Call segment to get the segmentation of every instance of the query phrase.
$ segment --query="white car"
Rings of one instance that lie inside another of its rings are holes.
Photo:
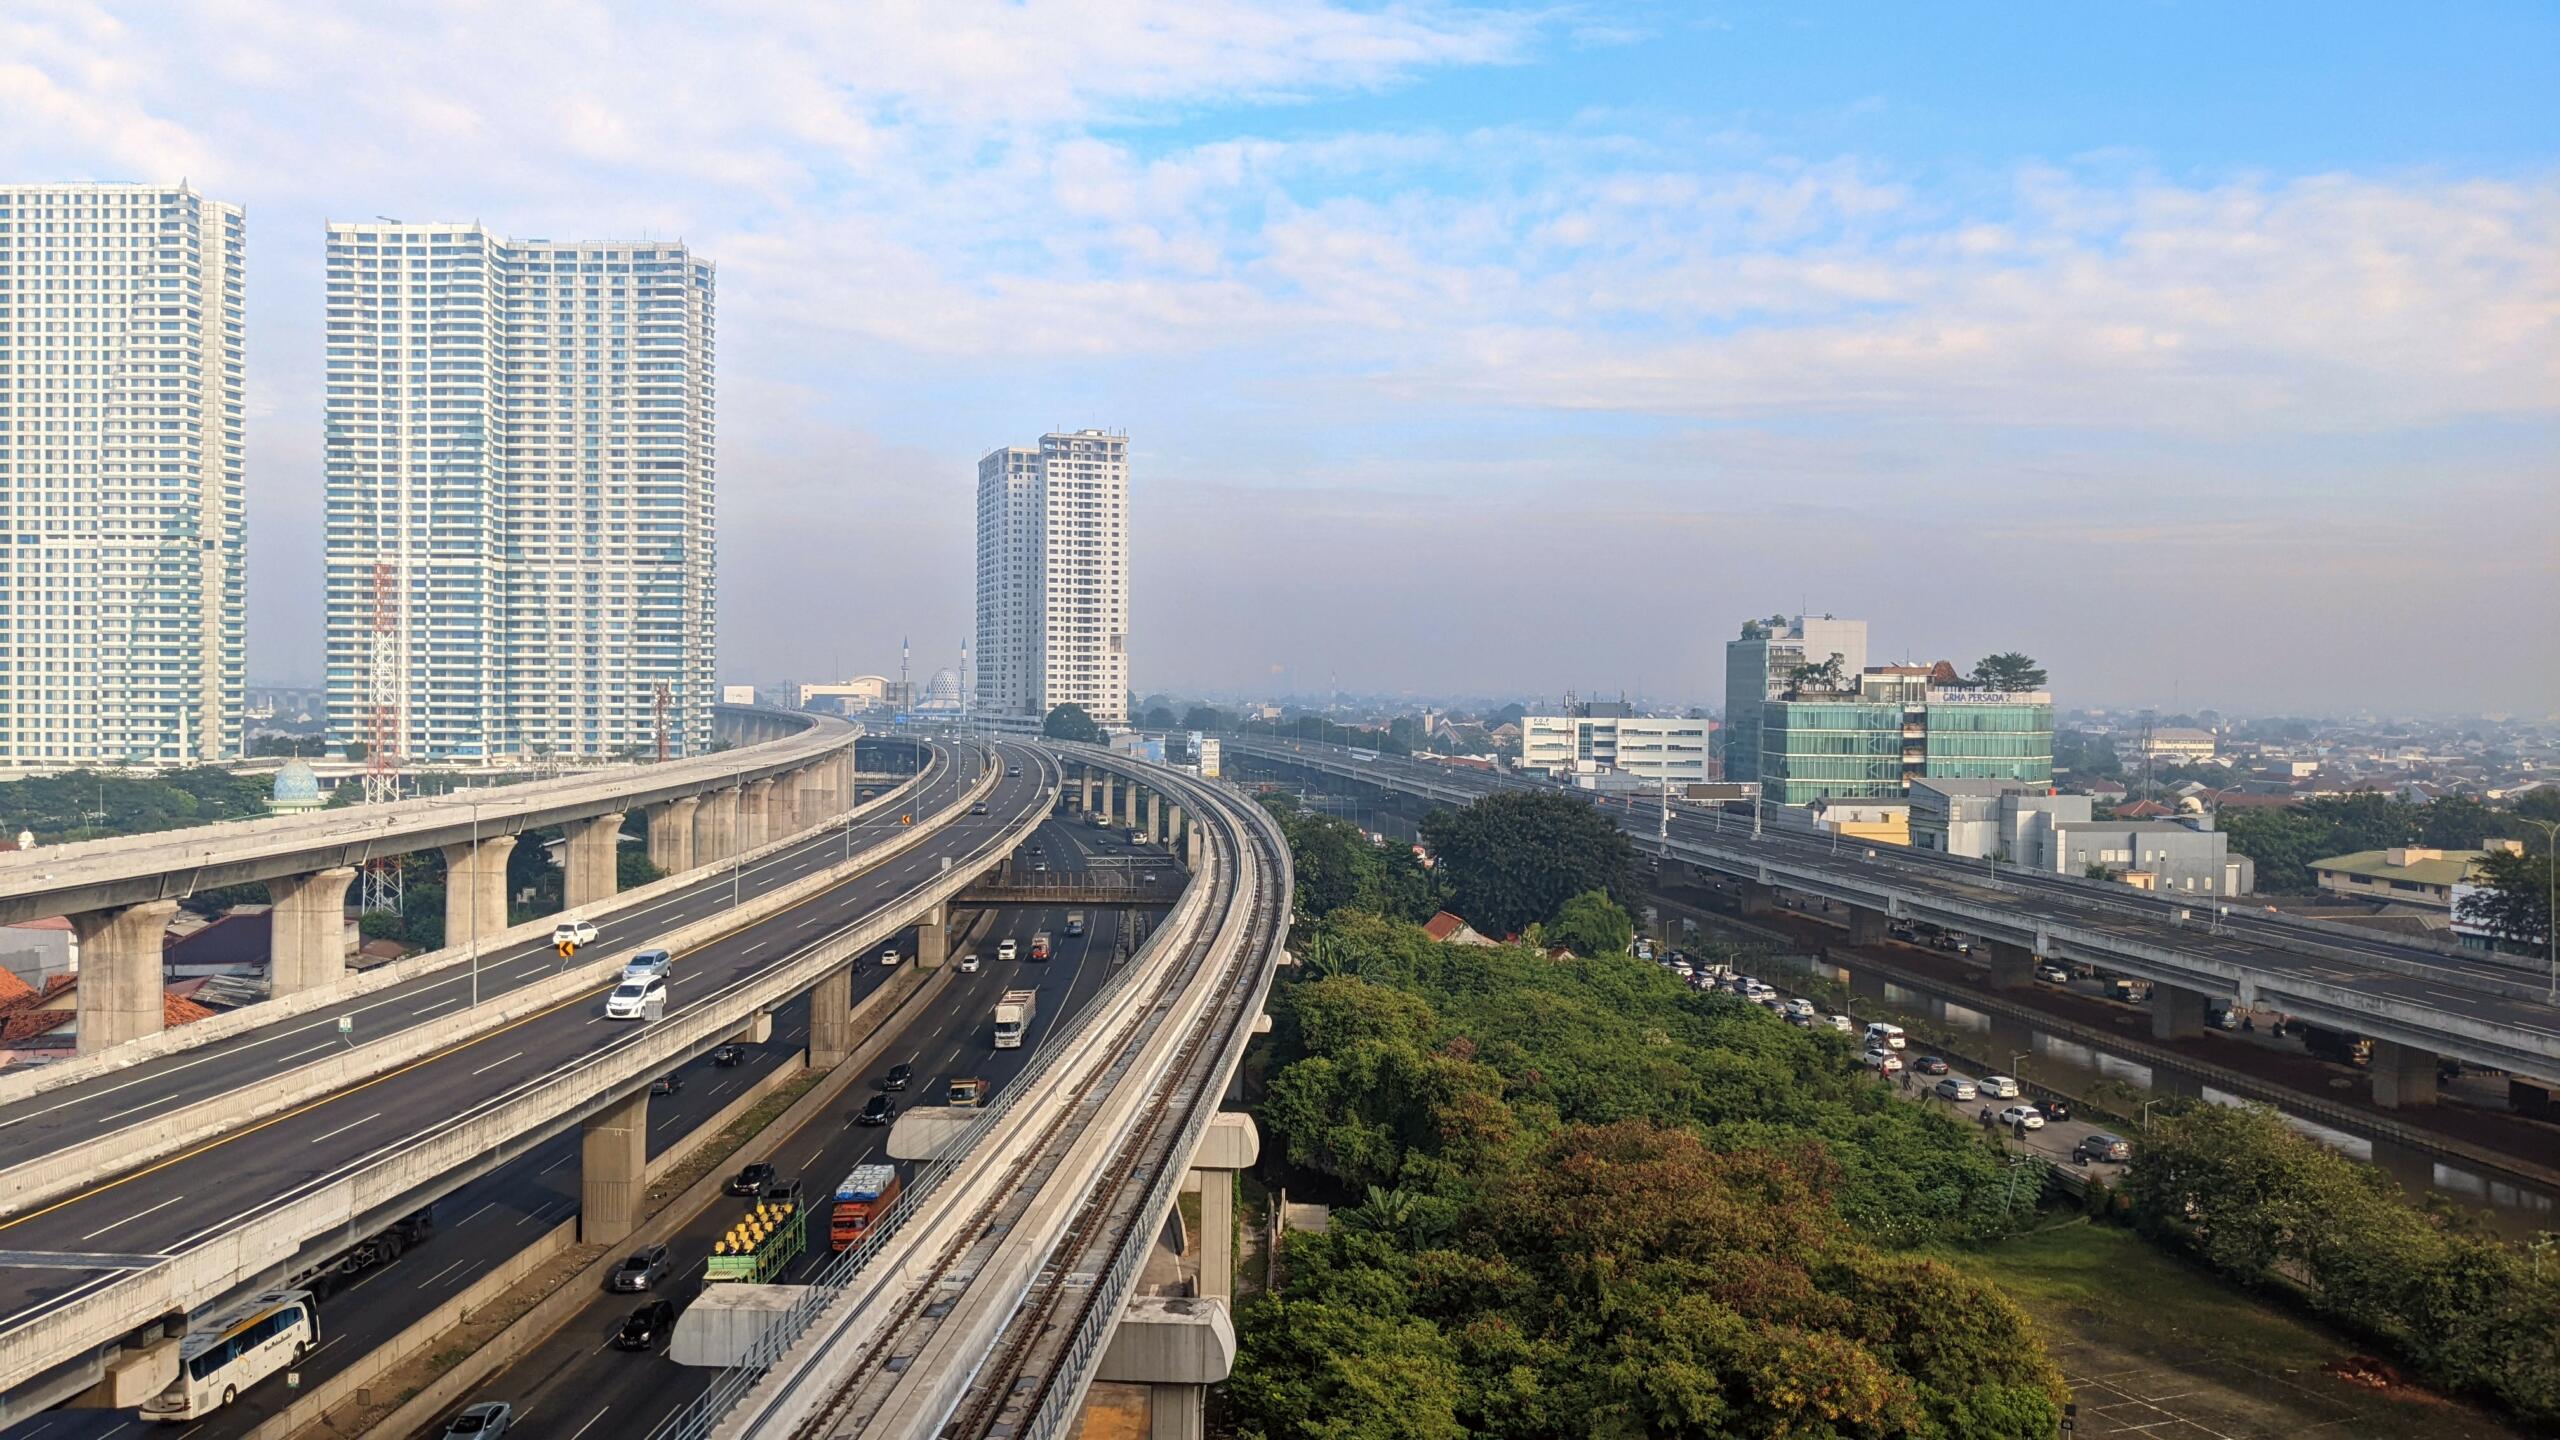
[[[2061,966],[2048,964],[2040,967],[2036,972],[2038,978],[2048,983],[2069,986],[2073,977],[2069,970]]]
[[[893,967],[899,964],[902,958],[899,950],[894,945],[884,949],[881,955],[880,962],[883,967]]]
[[[1901,1027],[1885,1022],[1873,1022],[1866,1027],[1865,1040],[1870,1048],[1900,1050],[1906,1047],[1905,1034]]]
[[[1835,1013],[1825,1017],[1830,1027],[1841,1033],[1853,1033],[1855,1027],[1851,1018],[1845,1015]]]
[[[1869,1049],[1864,1056],[1863,1064],[1883,1075],[1889,1075],[1901,1072],[1905,1067],[1901,1058],[1887,1049]]]
[[[959,963],[959,970],[964,973],[976,973],[981,967],[980,957],[976,952],[972,951],[964,954]]]
[[[1004,961],[1012,961],[1018,958],[1018,942],[1012,938],[1007,938],[999,942],[997,949],[997,959]]]
[[[606,1003],[606,1018],[614,1020],[647,1020],[650,1006],[655,1005],[662,1010],[667,994],[667,983],[664,977],[652,977],[645,979],[624,981],[610,994]]]
[[[587,945],[594,943],[598,936],[598,929],[592,922],[581,918],[573,917],[556,922],[551,941],[555,946],[563,944]]]
[[[1985,1097],[2003,1099],[2018,1099],[2022,1093],[2018,1082],[2014,1078],[1996,1074],[1982,1077],[1978,1083],[1980,1093]]]
[[[1812,1017],[1817,1012],[1813,1002],[1803,997],[1794,997],[1785,1001],[1783,1009],[1790,1017],[1797,1016]]]
[[[2044,1127],[2046,1121],[2039,1109],[2032,1105],[2021,1104],[2007,1107],[1997,1114],[1998,1123],[2003,1126],[2022,1125],[2027,1129],[2039,1129]]]

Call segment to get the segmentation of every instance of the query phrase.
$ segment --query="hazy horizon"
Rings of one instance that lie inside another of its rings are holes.
[[[956,661],[970,624],[976,456],[1056,426],[1111,425],[1131,434],[1134,689],[1257,692],[1332,674],[1346,691],[1548,695],[1593,680],[1719,703],[1724,643],[1748,617],[1807,609],[1869,619],[1875,659],[2037,655],[2062,705],[2549,715],[2560,701],[2560,113],[2546,93],[2560,12],[2532,5],[2031,12],[1632,3],[1546,8],[1296,0],[880,3],[860,12],[459,4],[374,16],[257,0],[201,8],[61,0],[0,15],[0,181],[177,180],[248,208],[250,672],[278,685],[320,676],[321,224],[382,214],[554,238],[681,238],[719,265],[721,675],[738,681],[886,671],[910,637],[919,678]]]

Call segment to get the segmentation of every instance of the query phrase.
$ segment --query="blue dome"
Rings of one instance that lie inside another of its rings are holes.
[[[287,761],[278,771],[273,784],[272,799],[277,802],[304,802],[318,800],[320,796],[318,779],[311,765],[298,757]]]

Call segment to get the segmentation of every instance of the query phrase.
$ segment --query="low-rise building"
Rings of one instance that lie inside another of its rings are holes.
[[[2184,820],[2093,820],[2025,825],[2020,831],[2020,848],[2013,858],[2020,866],[2066,875],[2085,875],[2097,870],[2138,888],[2200,897],[2248,895],[2254,888],[2254,863],[2248,856],[2231,852],[2227,834],[2211,828],[2209,817]]]
[[[2452,911],[2458,887],[2463,886],[2487,851],[2406,846],[2352,853],[2309,862],[2318,888],[2331,894]]]
[[[2214,760],[2217,753],[2216,739],[2210,731],[2188,727],[2164,727],[2153,730],[2148,736],[2136,737],[2135,755],[2158,761],[2194,763]]]
[[[1551,774],[1588,773],[1594,765],[1657,782],[1684,784],[1709,780],[1709,722],[1703,719],[1655,717],[1610,713],[1616,705],[1575,706],[1572,714],[1524,717],[1521,723],[1521,770]]]
[[[1817,827],[1854,842],[1908,847],[1912,843],[1910,824],[1912,804],[1905,800],[1861,799],[1827,799],[1815,802],[1810,809]]]
[[[2025,832],[2033,827],[2090,820],[2094,804],[2090,796],[2054,794],[2050,786],[2003,780],[1923,778],[1911,783],[1911,846],[1969,858],[1999,857],[2013,860],[2031,850]]]

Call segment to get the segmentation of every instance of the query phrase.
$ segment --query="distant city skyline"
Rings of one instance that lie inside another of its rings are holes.
[[[252,231],[247,324],[248,673],[266,681],[320,677],[324,220],[376,214],[467,217],[497,233],[675,240],[722,260],[722,676],[816,675],[910,635],[970,634],[972,524],[956,492],[990,439],[1103,416],[1132,432],[1133,688],[1268,688],[1281,670],[1376,689],[1543,693],[1596,672],[1711,701],[1734,628],[1776,608],[1872,616],[1877,657],[2033,653],[2055,672],[2058,705],[2217,702],[2266,710],[2515,711],[2560,709],[2560,482],[2560,126],[2546,95],[2560,12],[2525,4],[2046,12],[1995,19],[1910,7],[1611,4],[1555,9],[1248,0],[1068,7],[959,0],[924,11],[765,13],[748,25],[671,4],[513,16],[502,47],[468,11],[223,12],[90,0],[1,21],[0,180],[185,182],[245,207]]]

